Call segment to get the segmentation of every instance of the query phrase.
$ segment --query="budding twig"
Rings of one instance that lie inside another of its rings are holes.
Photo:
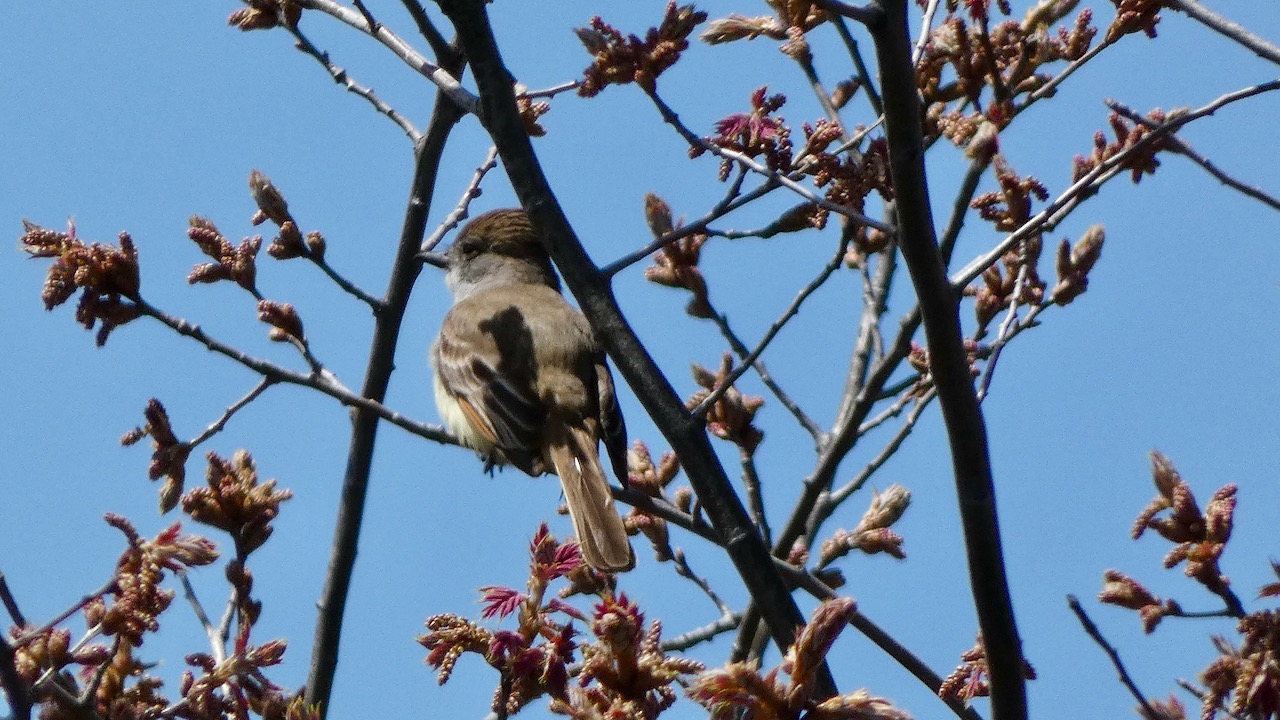
[[[458,202],[436,229],[421,244],[420,254],[431,252],[442,240],[444,236],[469,216],[469,208],[470,202],[481,194],[480,185],[487,173],[496,166],[497,152],[496,147],[491,146],[488,151],[484,160],[476,169],[471,180],[461,196]]]
[[[1132,156],[1149,150],[1150,146],[1189,123],[1212,114],[1225,106],[1263,93],[1280,89],[1280,80],[1274,80],[1227,93],[1196,110],[1171,116],[1167,121],[1156,126],[1139,141],[1104,161],[1080,178],[1042,210],[986,253],[976,258],[951,276],[952,286],[959,288],[967,285],[1017,243],[1030,236],[1050,230],[1064,217],[1085,199],[1095,193],[1097,188],[1123,170],[1125,164]]]
[[[1151,706],[1126,669],[1118,652],[1105,638],[1074,595],[1068,595],[1068,605],[1077,617],[1086,633],[1100,646],[1109,657],[1118,674],[1121,681],[1137,701],[1143,710],[1143,716],[1149,718],[1156,718],[1161,716]]]
[[[313,58],[323,66],[335,82],[354,94],[365,99],[378,112],[388,117],[415,143],[421,136],[421,133],[406,116],[402,114],[376,94],[372,89],[359,83],[343,68],[334,63],[327,52],[321,50],[303,33],[295,26],[284,25],[296,39],[295,48]],[[363,12],[367,13],[362,4],[357,5]],[[367,21],[373,26],[372,19],[366,15]]]

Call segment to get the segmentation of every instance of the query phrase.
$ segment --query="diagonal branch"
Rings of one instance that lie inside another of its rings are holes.
[[[1225,17],[1219,15],[1194,0],[1165,0],[1164,4],[1173,9],[1179,11],[1250,50],[1260,57],[1280,65],[1280,48]]]
[[[362,13],[332,0],[297,0],[302,7],[323,12],[372,37],[382,44],[408,65],[433,83],[466,113],[475,113],[479,104],[479,99],[460,84],[458,80],[449,70],[448,65],[458,62],[456,58],[438,58],[440,64],[434,63],[404,40],[381,24],[371,25]]]
[[[1108,655],[1122,682],[1137,701],[1145,718],[1157,718],[1162,717],[1150,704],[1127,671],[1117,650],[1105,638],[1074,595],[1068,595],[1068,602],[1070,609],[1074,612],[1085,631]]]
[[[440,161],[450,133],[464,114],[450,92],[442,87],[436,96],[434,110],[425,135],[415,146],[415,167],[401,233],[382,306],[376,318],[361,396],[380,404],[389,386],[400,330],[410,293],[422,267],[416,256],[425,233],[427,217],[433,198]],[[355,559],[372,464],[372,458],[380,415],[363,406],[353,413],[351,436],[332,548],[320,602],[305,696],[306,703],[319,707],[322,714],[328,710],[336,670],[343,617]],[[452,79],[462,73],[463,61],[457,58],[452,65],[441,70]]]

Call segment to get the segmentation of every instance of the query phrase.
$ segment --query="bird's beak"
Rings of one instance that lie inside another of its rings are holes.
[[[443,253],[433,252],[421,252],[417,257],[424,263],[446,270],[448,269],[449,265],[447,256]]]

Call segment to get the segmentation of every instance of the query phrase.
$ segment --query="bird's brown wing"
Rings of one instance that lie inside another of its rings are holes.
[[[625,423],[618,404],[610,371],[602,353],[595,365],[599,408],[600,432],[602,441],[608,454],[615,474],[620,484],[625,488],[628,484],[627,437]]]
[[[473,428],[499,450],[506,461],[531,475],[540,475],[545,469],[538,450],[547,411],[535,388],[533,368],[524,364],[533,357],[532,351],[515,347],[500,348],[495,340],[494,325],[504,325],[515,334],[501,334],[515,338],[511,342],[520,343],[527,333],[520,333],[518,312],[511,308],[496,314],[475,328],[456,321],[457,313],[450,311],[436,347],[436,370],[443,389],[458,402],[467,420]]]

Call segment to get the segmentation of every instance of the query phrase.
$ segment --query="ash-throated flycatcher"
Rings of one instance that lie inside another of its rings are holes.
[[[606,361],[585,318],[562,298],[558,277],[525,211],[510,209],[489,212],[467,224],[444,256],[428,256],[427,261],[445,268],[454,300],[431,351],[435,382],[435,400],[445,425],[465,444],[495,462],[508,463],[535,477],[547,471],[558,474],[585,563],[601,571],[616,572],[634,567],[634,555],[622,521],[615,509],[597,449],[603,440],[619,480],[626,482],[626,434]]]

